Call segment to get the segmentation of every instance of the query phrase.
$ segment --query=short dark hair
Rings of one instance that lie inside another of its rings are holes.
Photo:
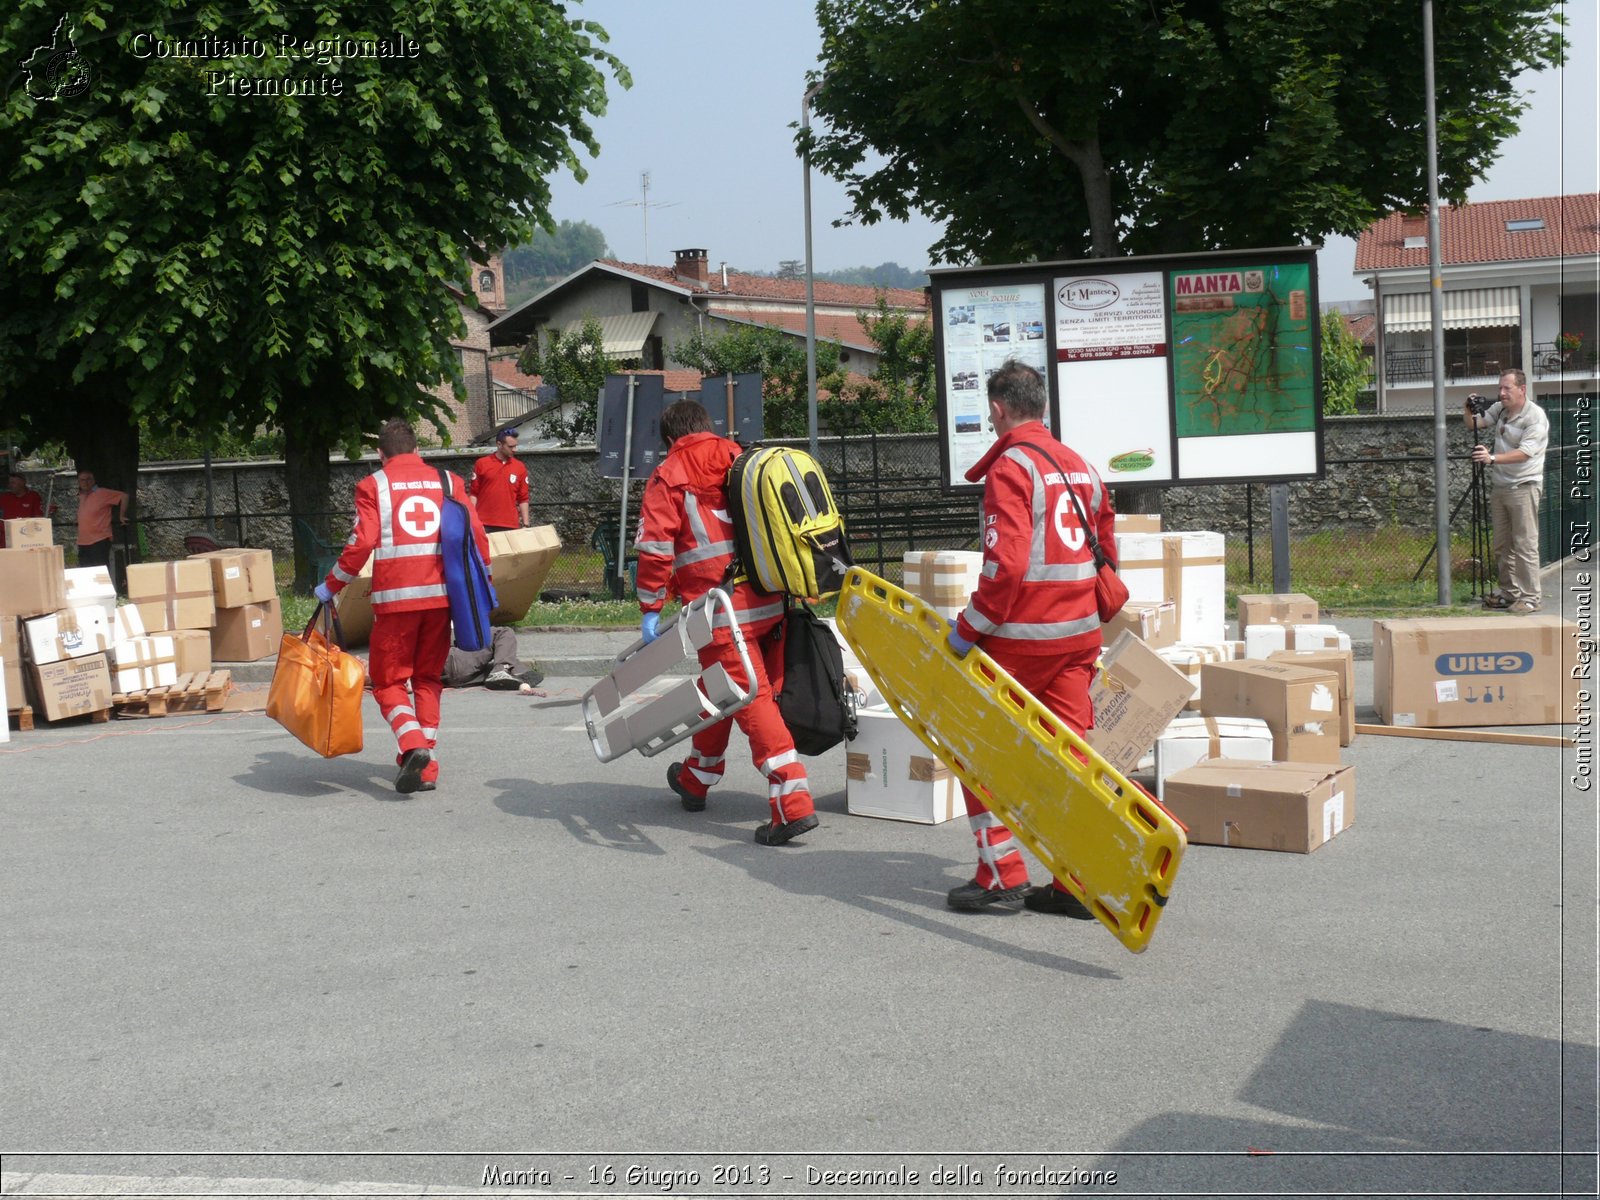
[[[383,455],[392,457],[401,454],[415,453],[417,446],[415,433],[411,425],[402,418],[392,418],[383,425],[378,436],[378,448]]]
[[[669,445],[680,438],[696,432],[707,432],[712,430],[711,420],[705,408],[698,401],[682,399],[668,406],[662,413],[660,427],[662,438]]]
[[[1525,389],[1527,384],[1527,380],[1525,372],[1520,369],[1513,368],[1501,372],[1501,379],[1510,376],[1517,387]]]
[[[989,399],[999,402],[1011,416],[1027,419],[1041,419],[1045,413],[1046,393],[1042,376],[1032,366],[1009,358],[988,380],[987,389]]]
[[[507,427],[499,430],[496,435],[496,441],[498,442],[509,437],[514,438],[519,438],[519,430],[515,427]]]

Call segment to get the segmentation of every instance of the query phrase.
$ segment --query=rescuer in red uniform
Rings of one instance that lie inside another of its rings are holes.
[[[392,419],[383,426],[377,443],[382,468],[359,482],[355,490],[356,521],[345,548],[326,580],[314,590],[318,599],[326,604],[357,576],[369,557],[374,558],[371,599],[375,619],[370,638],[369,674],[375,699],[396,737],[399,749],[396,791],[403,793],[434,790],[440,769],[434,755],[440,718],[441,675],[451,644],[451,626],[440,547],[442,489],[439,472],[417,456],[414,431],[404,420]],[[447,473],[452,495],[464,503],[471,514],[472,535],[486,564],[489,560],[488,541],[461,479]]]
[[[999,439],[965,475],[971,481],[983,480],[984,561],[978,588],[947,636],[959,656],[977,644],[1078,735],[1094,725],[1089,689],[1102,641],[1095,595],[1096,564],[1067,488],[1073,488],[1088,520],[1094,522],[1101,547],[1115,567],[1114,512],[1108,492],[1091,466],[1051,434],[1042,422],[1046,403],[1044,380],[1032,367],[1011,360],[989,378],[989,416]],[[977,843],[979,862],[975,879],[948,892],[951,908],[973,909],[1021,898],[1033,910],[1092,920],[1091,910],[1058,884],[1030,889],[1026,866],[1014,835],[964,786],[970,824]]]
[[[638,596],[643,616],[640,629],[647,642],[655,639],[661,608],[672,591],[687,605],[721,584],[735,547],[726,489],[727,470],[742,450],[737,443],[713,433],[707,411],[697,402],[682,399],[663,411],[660,430],[670,452],[650,477],[643,497],[638,538]],[[668,769],[668,783],[689,812],[704,810],[709,788],[721,779],[734,720],[749,738],[753,760],[769,785],[770,821],[755,830],[755,840],[762,845],[780,845],[818,825],[806,772],[773,697],[782,682],[783,638],[766,636],[783,620],[783,598],[758,592],[741,577],[729,592],[755,671],[756,698],[746,707],[694,735],[690,756]],[[750,685],[725,623],[698,655],[702,669],[720,661],[741,689]]]

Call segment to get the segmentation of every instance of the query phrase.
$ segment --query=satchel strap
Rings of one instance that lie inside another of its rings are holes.
[[[1085,533],[1097,570],[1104,568],[1110,562],[1103,552],[1097,535],[1087,519],[1084,509],[1071,483],[1068,475],[1045,448],[1036,443],[1023,441],[1016,444],[1036,450],[1062,476],[1064,485]]]

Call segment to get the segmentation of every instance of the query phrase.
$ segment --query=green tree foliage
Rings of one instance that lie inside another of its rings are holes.
[[[549,178],[563,167],[583,176],[578,150],[597,151],[589,120],[604,110],[607,72],[628,83],[626,71],[603,47],[605,31],[546,0],[449,0],[354,4],[265,0],[228,8],[163,0],[81,0],[65,25],[78,56],[70,87],[14,86],[0,102],[0,386],[0,426],[17,425],[32,442],[59,436],[121,488],[135,484],[140,417],[195,435],[270,423],[284,432],[291,507],[306,515],[326,510],[330,449],[352,449],[387,416],[436,417],[442,405],[423,389],[447,379],[465,397],[450,339],[465,332],[445,283],[460,278],[462,257],[528,241],[537,223],[549,224]],[[0,58],[19,64],[59,36],[60,6],[25,0],[0,16]],[[159,56],[152,48],[183,41],[213,57]],[[345,41],[389,48],[383,57],[342,49]],[[308,583],[304,546],[296,553],[301,585]]]
[[[829,428],[841,432],[926,432],[936,428],[936,390],[932,324],[928,319],[912,320],[906,313],[891,309],[881,293],[873,310],[858,313],[859,322],[878,355],[877,367],[865,381],[851,377],[840,392],[825,402],[819,399],[819,417],[825,419]]]
[[[1060,0],[1046,5],[1032,0],[818,0],[826,85],[816,98],[811,161],[852,190],[852,218],[867,224],[920,211],[945,224],[945,236],[929,250],[936,260],[991,262],[1289,244],[1334,233],[1352,235],[1387,211],[1421,205],[1427,194],[1420,6],[1413,3],[1350,4],[1345,0]],[[1512,85],[1520,72],[1561,62],[1564,43],[1548,0],[1466,0],[1439,6],[1435,43],[1438,82],[1440,189],[1458,202],[1489,167],[1526,105]]]
[[[555,386],[567,416],[558,412],[544,417],[541,430],[544,436],[559,438],[563,445],[594,444],[597,423],[598,396],[607,374],[617,368],[603,353],[603,329],[597,318],[585,318],[580,330],[568,334],[546,327],[543,350],[531,341],[519,357],[518,368],[522,373],[542,376],[543,384]]]
[[[1356,412],[1358,396],[1369,386],[1370,378],[1367,360],[1360,342],[1350,330],[1341,313],[1331,310],[1323,314],[1321,332],[1321,361],[1323,385],[1323,410],[1326,415],[1351,415]]]
[[[772,327],[737,326],[723,333],[700,331],[671,348],[670,355],[676,361],[709,377],[730,373],[758,372],[763,375],[763,412],[767,437],[806,437],[808,430],[808,403],[806,353],[804,341]],[[846,376],[840,365],[838,343],[819,339],[816,344],[818,391],[836,394],[844,387]],[[824,404],[819,398],[819,419]]]
[[[611,256],[601,229],[589,223],[562,220],[552,232],[539,228],[529,243],[504,251],[503,258],[508,305],[514,306],[532,295],[549,283],[563,277],[597,259]]]

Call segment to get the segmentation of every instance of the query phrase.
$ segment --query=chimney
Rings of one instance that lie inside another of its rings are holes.
[[[688,280],[704,286],[708,284],[708,253],[706,249],[681,249],[675,251],[675,260],[674,273],[678,278]]]

